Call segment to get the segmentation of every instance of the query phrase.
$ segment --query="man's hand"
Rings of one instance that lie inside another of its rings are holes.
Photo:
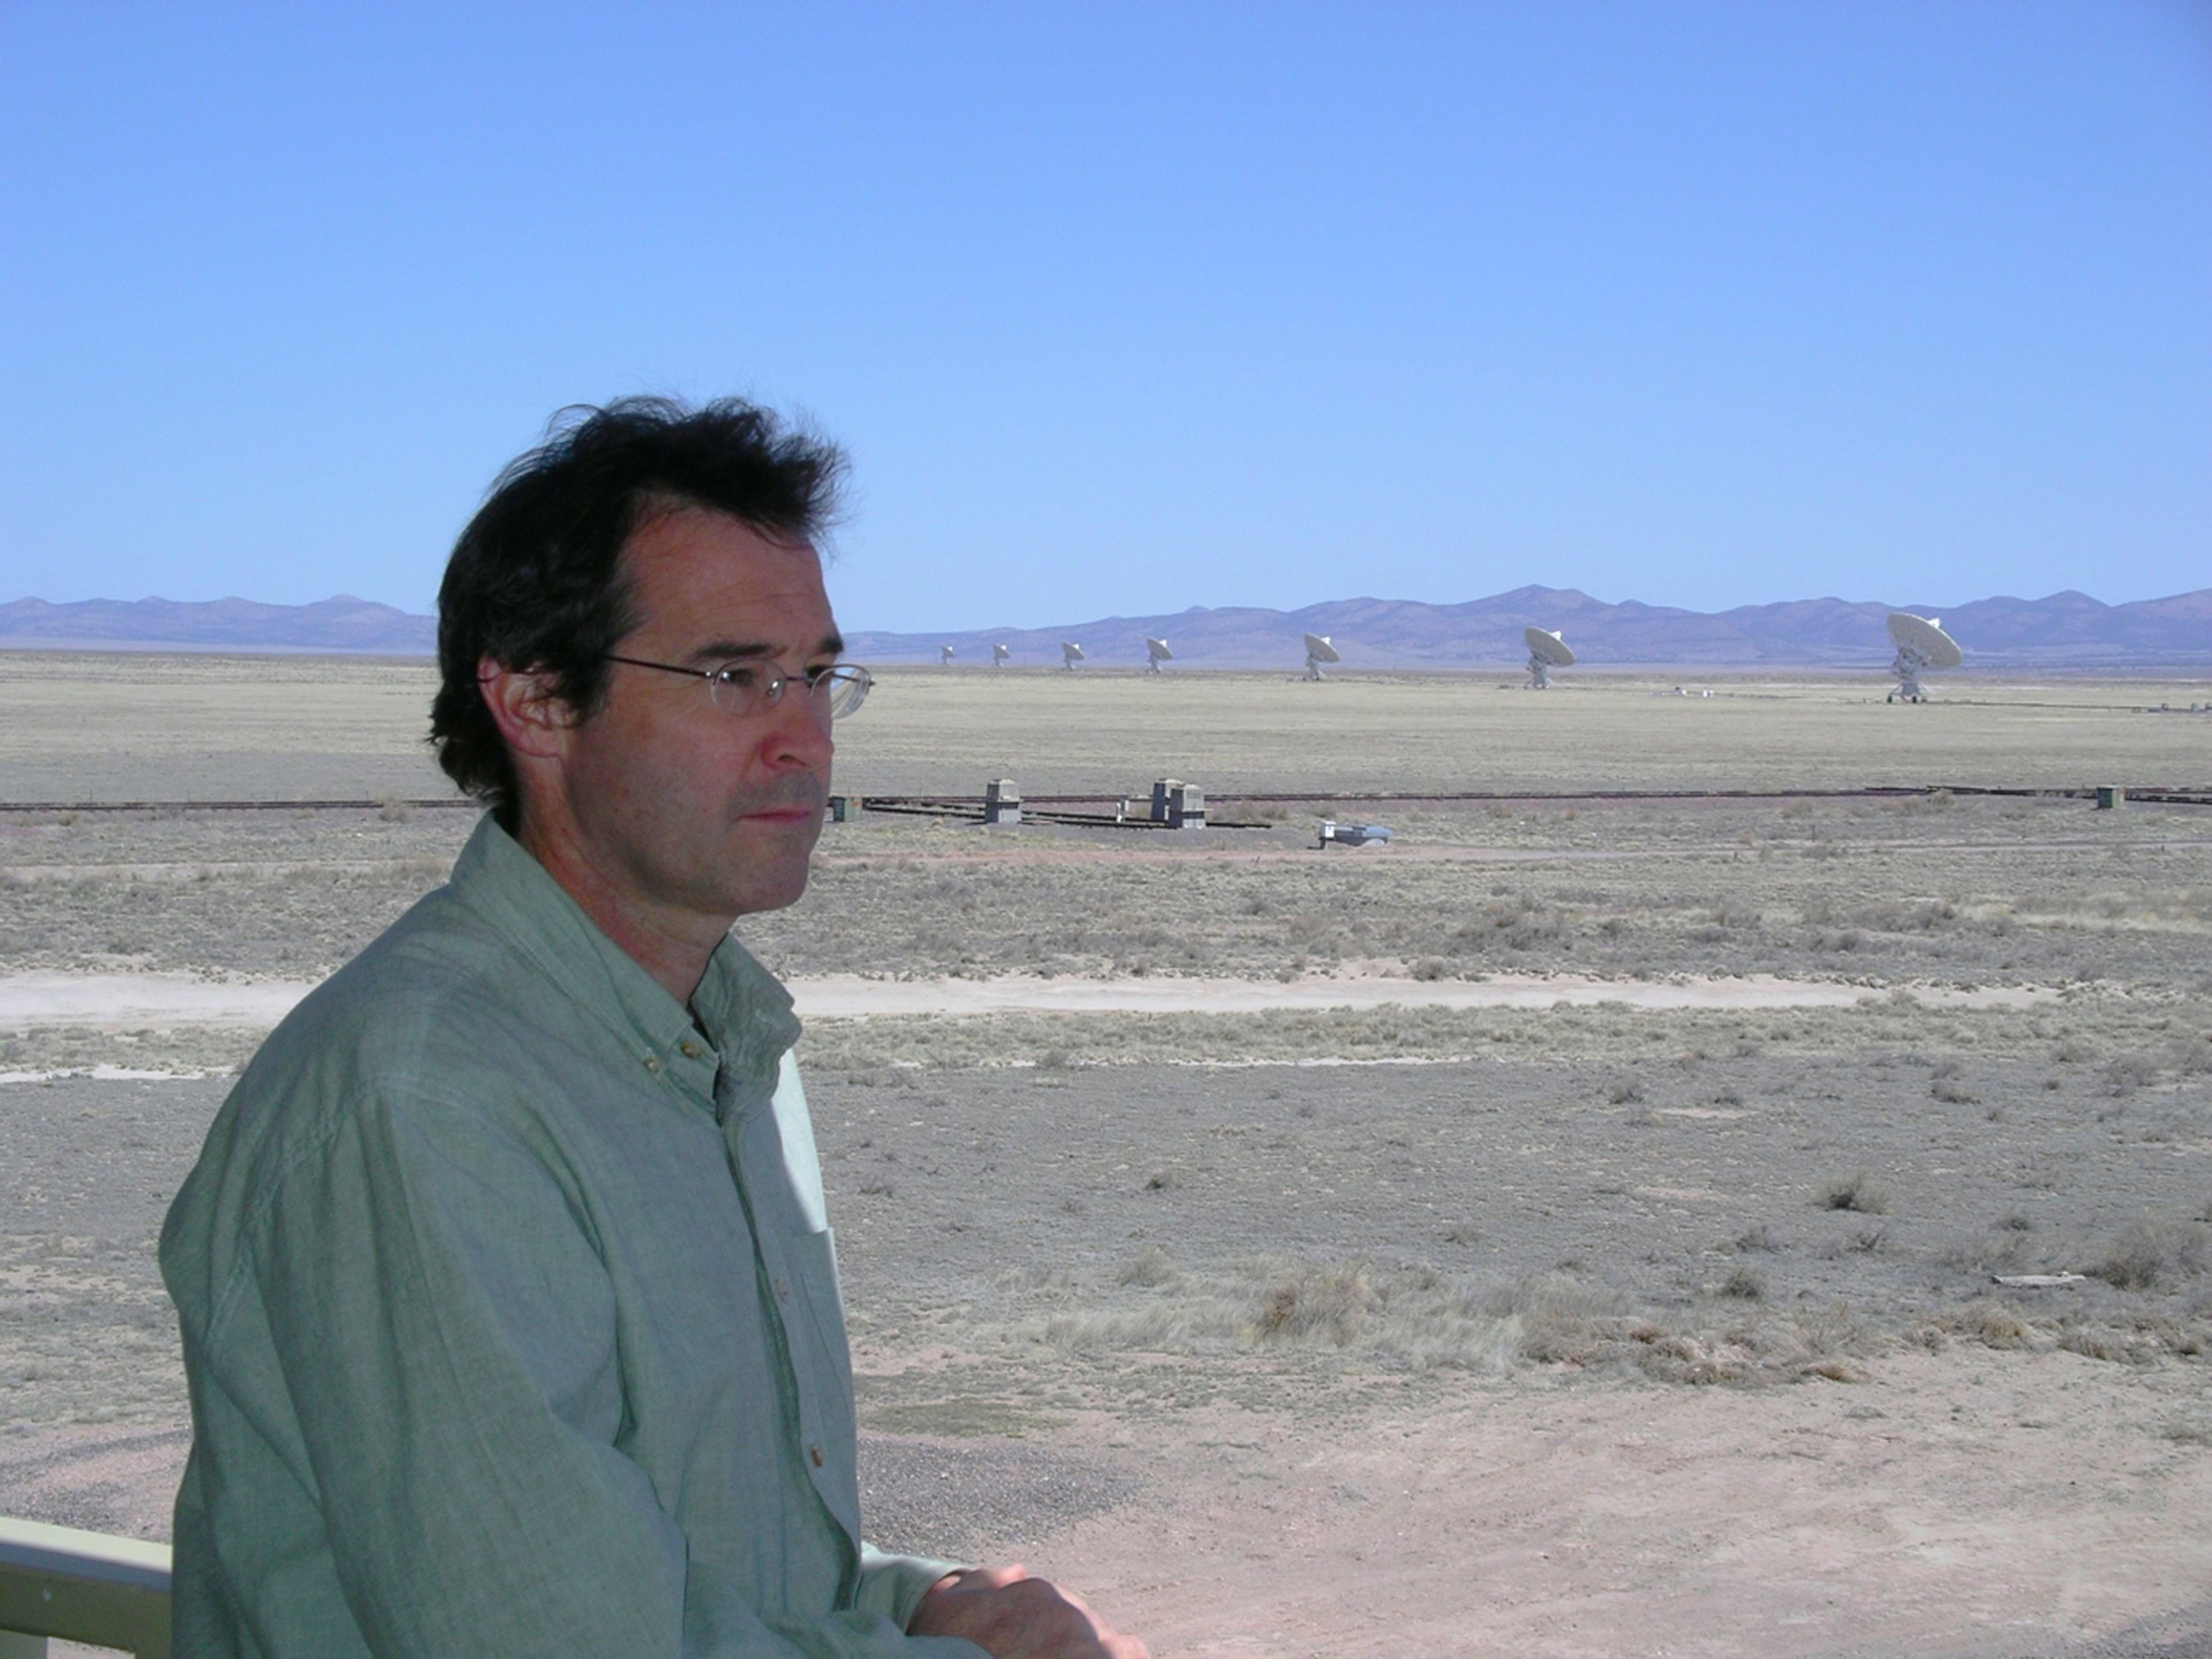
[[[998,1659],[1149,1659],[1142,1642],[1113,1631],[1079,1599],[1044,1580],[1029,1578],[1023,1565],[1013,1565],[962,1571],[941,1579],[925,1594],[908,1626],[911,1635],[957,1635],[980,1645]]]

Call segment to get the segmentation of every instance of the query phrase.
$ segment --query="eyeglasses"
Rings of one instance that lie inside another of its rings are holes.
[[[787,674],[769,661],[737,660],[704,670],[608,653],[605,660],[704,679],[715,705],[732,715],[750,717],[778,704],[787,687],[796,683],[806,691],[817,712],[826,711],[832,720],[850,715],[860,707],[872,686],[873,678],[865,667],[847,664],[808,670],[799,675]]]

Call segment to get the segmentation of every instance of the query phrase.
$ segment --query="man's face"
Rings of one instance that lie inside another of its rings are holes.
[[[653,519],[633,534],[622,556],[638,623],[616,647],[620,654],[703,671],[743,659],[796,678],[777,702],[746,717],[718,707],[703,680],[616,663],[602,708],[568,732],[560,782],[577,846],[604,896],[643,925],[659,928],[712,922],[723,928],[737,915],[788,905],[801,895],[825,805],[833,752],[827,710],[805,691],[804,672],[836,663],[841,647],[815,550],[805,543],[780,543],[726,515],[689,507]]]

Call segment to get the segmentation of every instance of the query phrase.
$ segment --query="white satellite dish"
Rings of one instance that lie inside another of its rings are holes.
[[[1072,672],[1077,663],[1085,659],[1085,653],[1081,645],[1070,641],[1063,641],[1061,647],[1065,668]]]
[[[1011,654],[1009,648],[1002,643],[994,643],[992,647],[994,668],[1000,666],[1010,659]]]
[[[1548,689],[1548,668],[1571,665],[1576,661],[1575,653],[1565,643],[1559,633],[1530,626],[1524,628],[1524,639],[1529,649],[1528,670],[1532,689]]]
[[[1158,675],[1160,662],[1172,659],[1173,654],[1165,640],[1147,636],[1148,672]]]
[[[940,647],[942,665],[948,665],[951,664],[956,655],[955,647],[948,643]]]
[[[1303,636],[1306,653],[1305,678],[1311,682],[1325,679],[1322,671],[1323,665],[1340,663],[1340,655],[1329,637],[1308,632]]]
[[[1941,628],[1940,618],[1926,618],[1902,611],[1890,613],[1887,618],[1887,629],[1898,650],[1891,669],[1900,683],[1885,701],[1904,700],[1916,703],[1926,701],[1926,693],[1918,676],[1923,669],[1949,669],[1960,666],[1963,659],[1960,646]]]

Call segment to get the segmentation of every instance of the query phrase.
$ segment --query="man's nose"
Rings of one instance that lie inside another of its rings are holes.
[[[787,680],[782,695],[769,708],[769,732],[765,753],[771,764],[793,769],[816,769],[827,765],[834,750],[830,712],[826,696],[815,694],[803,679]]]

